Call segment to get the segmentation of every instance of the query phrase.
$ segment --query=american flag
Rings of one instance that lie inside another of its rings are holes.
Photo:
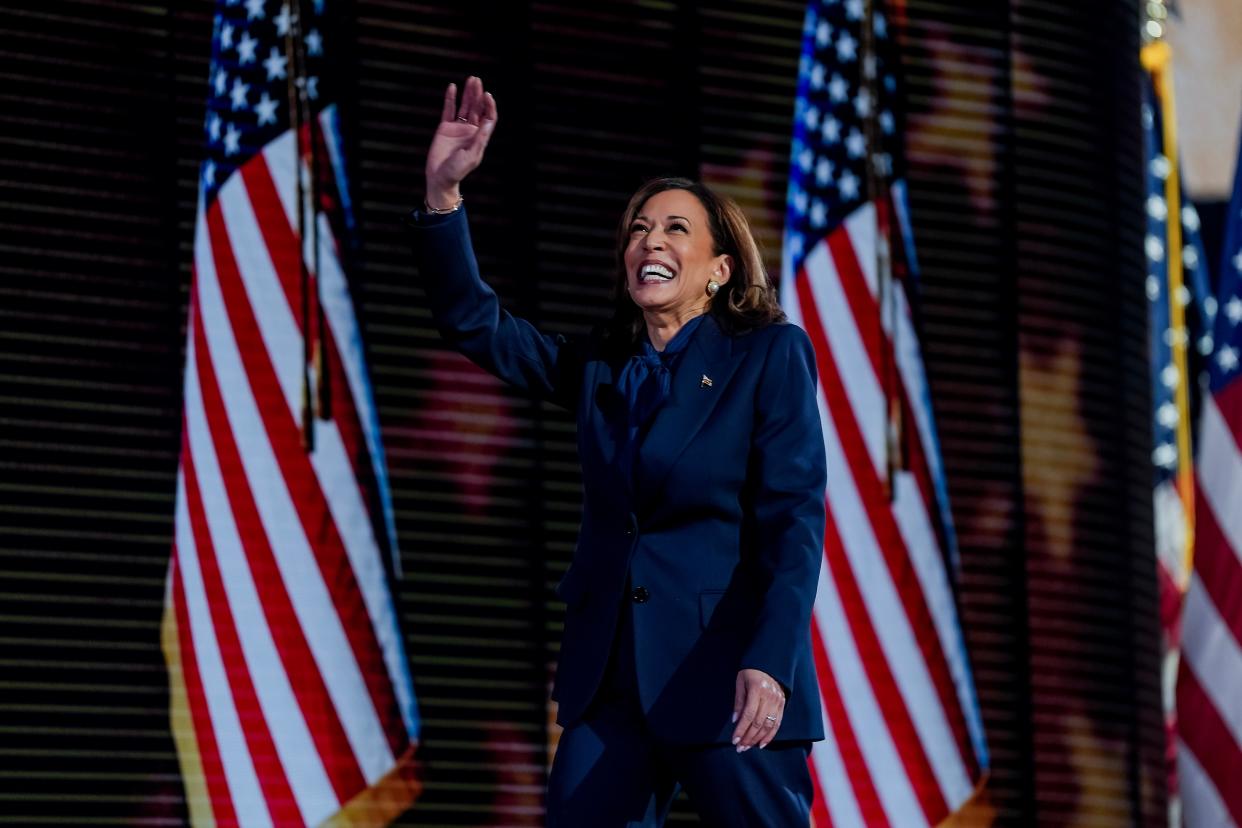
[[[187,334],[181,455],[177,481],[173,552],[167,580],[163,641],[170,676],[172,724],[193,825],[257,825],[384,824],[409,806],[418,790],[411,768],[419,720],[390,581],[397,546],[379,429],[359,328],[342,263],[350,222],[347,184],[326,55],[334,28],[324,1],[222,0],[216,8]]]
[[[1166,120],[1164,101],[1169,93],[1166,44],[1145,46],[1144,59],[1152,73],[1147,77],[1142,115],[1144,129],[1147,232],[1144,245],[1147,264],[1146,292],[1149,302],[1149,342],[1152,415],[1153,512],[1162,637],[1162,691],[1166,736],[1166,763],[1170,824],[1180,825],[1176,749],[1177,742],[1176,683],[1180,653],[1180,624],[1194,538],[1194,477],[1192,419],[1194,394],[1203,359],[1213,351],[1211,321],[1216,311],[1208,280],[1208,265],[1200,237],[1198,213],[1181,193],[1178,172],[1165,147],[1173,125]]]
[[[900,173],[898,93],[888,21],[877,4],[856,0],[812,1],[806,13],[793,135],[781,291],[786,314],[808,332],[815,346],[820,377],[820,406],[829,471],[825,547],[812,628],[827,738],[813,749],[811,762],[816,791],[815,825],[936,825],[970,799],[981,784],[988,764],[984,732],[954,598],[955,543],[928,389],[910,300],[914,262]]]
[[[1194,557],[1181,618],[1181,657],[1177,681],[1178,777],[1185,826],[1242,826],[1242,667],[1242,370],[1242,159],[1240,163],[1227,218],[1224,253],[1213,309],[1211,348],[1207,361],[1208,387],[1201,404],[1197,450]]]

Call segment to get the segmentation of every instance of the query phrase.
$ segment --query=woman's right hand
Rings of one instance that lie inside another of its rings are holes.
[[[467,79],[461,101],[458,107],[456,85],[450,83],[446,89],[441,119],[429,147],[425,168],[427,205],[436,208],[448,208],[454,206],[460,198],[460,182],[481,163],[484,151],[497,122],[497,109],[494,97],[484,91],[482,81],[477,77],[472,76]]]

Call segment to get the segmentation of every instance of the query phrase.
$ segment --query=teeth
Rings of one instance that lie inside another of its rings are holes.
[[[671,280],[674,276],[673,272],[668,268],[664,266],[656,264],[647,264],[642,267],[639,275],[641,282],[649,282],[666,281]]]

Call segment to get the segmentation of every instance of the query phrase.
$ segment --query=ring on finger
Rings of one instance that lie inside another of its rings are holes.
[[[468,118],[460,116],[457,116],[456,120],[462,122],[469,123],[469,122]]]

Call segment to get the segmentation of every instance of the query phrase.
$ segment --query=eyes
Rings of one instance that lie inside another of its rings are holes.
[[[634,221],[629,228],[630,235],[641,235],[650,232],[650,228],[646,223],[639,221]],[[676,232],[685,234],[689,232],[689,228],[683,223],[679,221],[674,221],[667,225],[666,232],[672,233]]]

